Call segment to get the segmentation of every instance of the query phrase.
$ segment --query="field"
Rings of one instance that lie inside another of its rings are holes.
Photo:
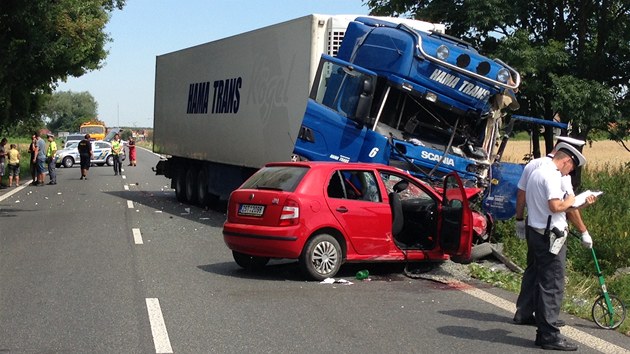
[[[587,144],[583,149],[583,153],[587,160],[586,169],[601,169],[606,166],[612,167],[616,167],[630,162],[630,152],[626,151],[621,145],[613,141],[606,140],[602,141],[594,141],[591,145]],[[508,142],[503,156],[503,161],[514,162],[523,162],[523,158],[527,153],[531,152],[531,146],[529,141],[519,141],[513,140]],[[541,143],[541,150],[544,150],[544,143]]]

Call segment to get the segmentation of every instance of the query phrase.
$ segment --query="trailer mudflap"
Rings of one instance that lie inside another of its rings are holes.
[[[169,169],[169,164],[170,166],[169,160],[159,160],[157,164],[153,169],[153,170],[156,174],[157,175],[163,175],[167,177],[167,178],[171,178],[170,172]]]

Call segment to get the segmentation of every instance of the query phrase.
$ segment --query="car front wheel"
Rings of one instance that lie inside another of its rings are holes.
[[[66,168],[70,168],[74,165],[74,161],[72,157],[68,156],[62,160],[63,167],[64,166]]]
[[[253,256],[245,254],[235,251],[233,251],[233,257],[236,263],[241,267],[245,269],[252,270],[258,269],[264,267],[269,261],[269,257],[263,257]]]
[[[309,240],[304,249],[300,258],[300,265],[305,275],[315,280],[321,281],[327,278],[335,276],[340,268],[342,261],[342,250],[338,242],[333,236],[326,234],[320,234]]]

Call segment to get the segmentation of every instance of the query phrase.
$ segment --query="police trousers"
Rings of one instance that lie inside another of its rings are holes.
[[[566,241],[556,256],[549,252],[550,244],[550,239],[532,228],[528,228],[527,244],[529,249],[533,255],[533,268],[535,272],[534,292],[535,294],[535,314],[538,334],[542,343],[556,342],[561,331],[555,325],[558,319],[564,294],[566,255]]]

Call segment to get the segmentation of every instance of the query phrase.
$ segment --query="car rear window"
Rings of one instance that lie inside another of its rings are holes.
[[[278,190],[290,192],[294,191],[308,170],[308,167],[302,166],[274,166],[272,167],[264,167],[258,171],[243,184],[241,188],[252,189],[265,189]]]

